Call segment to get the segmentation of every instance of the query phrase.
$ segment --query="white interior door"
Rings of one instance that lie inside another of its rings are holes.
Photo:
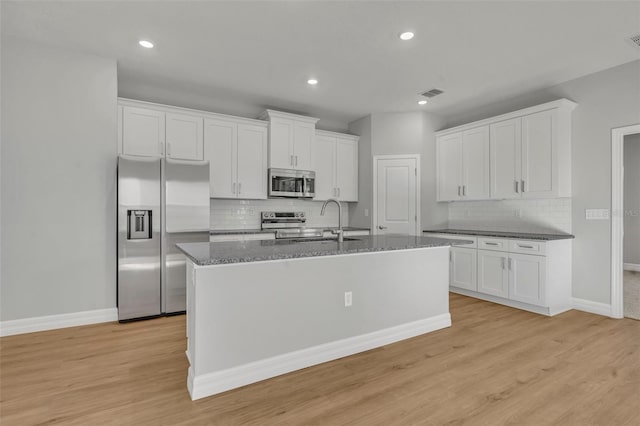
[[[376,234],[402,234],[417,235],[417,205],[418,201],[417,190],[417,158],[376,158],[376,214],[374,224]]]

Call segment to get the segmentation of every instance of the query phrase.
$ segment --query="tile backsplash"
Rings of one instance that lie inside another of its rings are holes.
[[[307,216],[307,227],[336,227],[338,223],[338,208],[333,202],[327,208],[325,216],[321,216],[320,213],[323,202],[319,201],[310,201],[294,199],[243,200],[223,199],[210,199],[210,223],[211,229],[219,230],[238,229],[259,229],[261,225],[261,211],[304,211]],[[348,203],[342,203],[342,226],[348,226]]]
[[[477,229],[498,231],[544,233],[560,232],[571,233],[572,227],[572,210],[571,198],[560,198],[556,199],[484,201],[474,201],[450,202],[448,212],[449,228],[456,229]]]

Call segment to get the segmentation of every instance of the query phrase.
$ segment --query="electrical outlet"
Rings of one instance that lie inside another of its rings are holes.
[[[609,210],[607,209],[586,209],[585,212],[585,216],[586,220],[608,220],[610,217]]]
[[[369,216],[369,209],[364,209],[364,216],[367,217]]]
[[[349,307],[352,306],[352,292],[350,291],[344,293],[344,299],[345,307]]]

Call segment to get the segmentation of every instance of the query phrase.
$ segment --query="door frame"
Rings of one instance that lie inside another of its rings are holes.
[[[624,249],[623,245],[624,223],[624,136],[640,133],[640,124],[639,124],[612,129],[611,135],[612,143],[612,172],[611,201],[611,317],[616,318],[623,318],[623,279],[624,270],[623,253]]]
[[[378,235],[377,194],[378,187],[377,183],[378,179],[378,161],[381,160],[408,159],[412,159],[416,161],[416,231],[415,235],[417,236],[421,235],[421,200],[420,196],[421,192],[420,186],[421,174],[421,154],[404,154],[400,155],[373,155],[373,183],[372,206],[372,235]]]

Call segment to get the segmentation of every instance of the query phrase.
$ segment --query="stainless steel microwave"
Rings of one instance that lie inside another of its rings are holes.
[[[304,171],[296,170],[271,168],[269,171],[269,197],[307,198],[313,198],[315,195],[315,172],[311,171]]]

